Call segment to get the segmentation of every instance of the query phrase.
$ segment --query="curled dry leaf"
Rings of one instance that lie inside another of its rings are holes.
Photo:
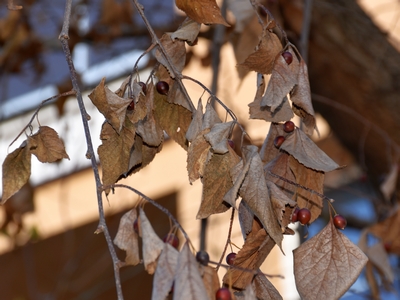
[[[133,224],[137,218],[137,213],[136,209],[132,209],[123,215],[120,221],[119,227],[115,238],[114,239],[114,244],[119,248],[126,251],[126,255],[125,262],[129,265],[136,265],[140,262],[138,240],[138,234],[134,231]]]
[[[189,44],[193,44],[193,43],[196,39],[198,35],[200,30],[201,24],[189,18],[186,18],[179,28],[179,29],[174,32],[170,35],[172,40],[178,39],[183,41],[187,41]]]
[[[197,216],[198,219],[206,218],[210,215],[224,212],[230,208],[223,200],[223,197],[232,186],[232,179],[230,175],[230,169],[238,163],[240,159],[232,149],[229,149],[227,153],[223,154],[214,154],[207,163],[204,170],[203,186],[202,201]]]
[[[154,114],[156,120],[169,136],[182,147],[187,150],[188,146],[188,142],[186,138],[186,133],[190,124],[192,120],[192,112],[180,105],[170,103],[165,100],[165,97],[157,93],[154,93],[154,103],[155,107]]]
[[[238,212],[238,216],[241,229],[243,238],[246,239],[247,235],[251,232],[252,228],[253,228],[254,214],[250,209],[247,204],[243,201],[241,201],[239,205]]]
[[[209,156],[209,151],[211,147],[209,143],[205,140],[204,135],[211,130],[208,128],[198,134],[196,138],[190,143],[188,150],[187,163],[187,167],[189,178],[190,184],[199,178],[204,175],[204,169],[208,160]]]
[[[33,135],[29,137],[30,149],[31,153],[37,157],[40,162],[45,163],[50,163],[58,161],[64,158],[69,159],[69,157],[65,150],[65,147],[63,142],[59,137],[55,130],[47,126],[40,126],[38,132]]]
[[[297,204],[292,199],[288,198],[286,194],[271,181],[267,181],[268,189],[270,193],[270,197],[275,214],[276,217],[281,227],[282,232],[284,232],[286,227],[291,223],[291,216],[293,211]]]
[[[185,43],[180,40],[176,40],[172,39],[170,33],[166,33],[161,37],[160,41],[162,45],[170,59],[170,61],[173,65],[176,71],[180,73],[183,69],[185,65],[186,59],[186,52]],[[165,56],[158,47],[155,52],[155,56],[159,63],[163,65],[167,69],[169,74],[171,78],[175,78],[175,73],[171,67]]]
[[[282,297],[278,291],[274,286],[265,276],[260,274],[256,276],[252,284],[254,288],[257,299],[283,300],[281,299],[284,299]]]
[[[171,85],[168,94],[166,98],[168,102],[172,104],[176,104],[182,106],[186,109],[192,112],[192,107],[188,101],[192,101],[185,96],[185,95],[182,91],[180,84],[178,82],[174,80]]]
[[[294,273],[297,288],[301,297],[308,300],[319,299],[333,300],[338,299],[344,294],[357,278],[368,260],[365,254],[334,226],[333,222],[329,222],[318,234],[304,243],[299,247],[293,251],[294,255]]]
[[[287,121],[293,118],[294,114],[292,109],[286,96],[285,96],[283,100],[279,106],[272,112],[270,107],[266,107],[262,108],[261,103],[262,97],[255,98],[255,100],[248,105],[249,109],[250,119],[259,119],[264,120],[268,122],[278,122]]]
[[[221,123],[221,121],[217,113],[213,107],[211,103],[212,102],[207,102],[206,107],[206,109],[203,117],[202,128],[203,130],[207,128],[209,128],[211,129],[215,124],[220,123]]]
[[[89,96],[92,102],[97,108],[104,116],[107,120],[118,133],[120,132],[123,126],[125,119],[126,114],[126,110],[128,106],[132,101],[132,99],[126,99],[119,96],[110,90],[105,84],[105,78],[103,78],[99,84],[92,92]]]
[[[278,136],[285,136],[285,132],[284,132],[282,124],[274,123],[273,122],[270,126],[269,131],[265,140],[264,141],[262,146],[260,150],[260,156],[264,164],[267,164],[278,156],[280,152],[278,148],[275,147],[274,142],[275,138]]]
[[[199,271],[198,264],[192,252],[190,250],[187,241],[183,246],[178,258],[178,262],[174,280],[174,289],[173,300],[185,300],[189,299],[196,300],[209,300],[204,284]]]
[[[104,185],[109,185],[113,184],[118,180],[120,176],[128,171],[130,156],[135,137],[135,128],[128,118],[126,118],[125,123],[119,135],[112,126],[107,122],[103,123],[100,138],[102,140],[102,144],[98,148],[99,157],[102,168],[102,181]],[[109,190],[105,191],[108,195]]]
[[[199,99],[197,109],[194,114],[191,122],[186,133],[186,139],[190,142],[192,142],[198,135],[202,129],[203,109],[203,107],[201,99]]]
[[[143,252],[142,250],[143,256],[144,266],[146,270],[149,274],[154,274],[157,264],[157,260],[160,254],[164,247],[164,243],[158,236],[155,232],[143,210],[140,207],[139,213],[141,229],[143,245]]]
[[[178,8],[184,11],[188,17],[199,23],[210,24],[221,24],[226,26],[230,26],[225,20],[222,15],[220,9],[217,4],[215,0],[200,0],[196,1],[188,0],[175,0],[176,4]]]
[[[3,175],[2,176],[2,188],[3,192],[1,200],[1,204],[4,204],[8,199],[22,188],[28,181],[30,177],[31,173],[31,159],[30,146],[28,141],[24,141],[19,148],[8,154],[3,163],[2,168]]]
[[[229,137],[233,129],[234,123],[235,125],[234,121],[229,121],[231,122],[218,123],[214,125],[209,133],[204,134],[204,138],[210,143],[213,153],[220,154],[224,154],[228,152],[228,147],[227,140]]]
[[[281,149],[289,153],[295,158],[302,164],[309,168],[319,171],[326,172],[332,171],[340,167],[326,154],[301,130],[294,130],[294,132],[286,137],[286,141],[282,144]]]
[[[154,276],[153,280],[152,295],[152,300],[165,300],[172,288],[174,280],[175,273],[177,266],[179,252],[173,247],[168,243],[164,243],[164,247],[159,257],[157,267]]]
[[[276,58],[269,82],[268,83],[267,89],[261,101],[261,107],[269,107],[272,113],[280,106],[284,99],[289,93],[292,89],[297,83],[297,76],[291,70],[285,60],[280,53],[276,57]]]
[[[259,73],[264,74],[271,74],[273,71],[275,61],[280,53],[282,49],[282,45],[278,37],[273,33],[268,30],[264,30],[260,41],[257,47],[255,52],[250,55],[240,66]],[[285,70],[285,74],[289,71]],[[287,65],[284,59],[283,62]],[[283,99],[283,95],[281,99]]]

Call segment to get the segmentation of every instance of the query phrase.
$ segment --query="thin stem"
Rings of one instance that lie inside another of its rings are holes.
[[[43,105],[60,97],[68,96],[70,95],[74,95],[76,92],[73,90],[57,95],[51,97],[42,101],[32,116],[30,120],[27,124],[16,137],[10,144],[9,147],[17,140],[28,127],[30,127],[34,119],[37,115],[39,111],[43,106]]]
[[[216,270],[218,273],[219,268],[222,264],[223,259],[226,253],[226,251],[229,243],[230,245],[231,241],[231,236],[233,225],[235,209],[232,208],[231,218],[230,219],[230,223],[227,240],[223,251],[219,261],[217,265]]]
[[[311,20],[311,16],[312,10],[313,0],[305,0],[304,8],[303,13],[303,18],[302,29],[300,39],[300,50],[302,57],[305,61],[307,64],[308,60],[308,50],[309,36]]]
[[[136,189],[126,185],[122,184],[114,184],[109,186],[105,186],[101,189],[116,188],[122,188],[129,189],[157,208],[169,217],[172,221],[179,229],[182,233],[186,240],[190,241],[190,239],[187,233],[186,232],[177,220],[171,213],[170,211],[161,205],[157,202],[145,195]]]
[[[232,265],[220,264],[216,262],[212,261],[209,261],[209,263],[222,266],[223,267],[227,269],[234,269],[245,272],[251,273],[255,275],[261,275],[272,278],[278,278],[285,279],[285,277],[281,275],[272,275],[261,272],[261,270],[255,270],[244,268],[238,266]]]
[[[157,44],[160,49],[161,52],[165,58],[172,72],[175,77],[175,79],[178,83],[193,113],[197,110],[196,109],[191,100],[189,96],[185,87],[182,82],[182,74],[178,71],[177,71],[168,54],[157,36],[148,20],[145,15],[143,10],[143,6],[136,0],[133,0],[134,5],[135,5],[137,10],[142,18],[153,41],[153,43]]]
[[[91,160],[92,169],[95,176],[97,200],[99,215],[99,223],[95,233],[103,232],[107,243],[108,248],[112,258],[113,262],[115,281],[117,292],[117,296],[119,300],[123,300],[123,296],[119,270],[120,266],[118,257],[117,257],[113,243],[106,224],[102,200],[102,192],[101,187],[102,185],[97,164],[95,153],[93,147],[88,121],[89,117],[86,111],[78,81],[76,71],[72,60],[72,56],[68,44],[68,38],[69,40],[68,31],[72,0],[67,0],[63,26],[59,37],[62,47],[69,69],[72,84],[74,91],[75,91],[84,129],[87,147],[88,147],[86,156]]]

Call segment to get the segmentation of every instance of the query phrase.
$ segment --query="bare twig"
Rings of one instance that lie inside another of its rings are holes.
[[[306,63],[308,62],[308,50],[309,36],[311,20],[311,16],[312,10],[313,0],[305,0],[304,8],[303,13],[303,18],[302,29],[300,39],[300,52],[302,56]]]
[[[119,260],[116,254],[114,246],[106,224],[102,200],[102,192],[101,187],[102,185],[97,164],[95,153],[93,147],[88,121],[88,117],[78,82],[76,71],[72,60],[72,56],[68,44],[68,38],[69,40],[68,32],[71,10],[72,0],[67,0],[63,26],[59,37],[62,47],[69,69],[72,84],[76,95],[84,129],[87,147],[87,156],[91,161],[92,169],[94,174],[97,190],[96,188],[99,216],[99,223],[96,232],[97,233],[103,232],[107,243],[107,245],[113,261],[114,273],[118,299],[122,300],[123,298],[119,269]]]
[[[168,54],[157,36],[148,20],[145,15],[143,10],[143,6],[136,0],[132,0],[136,8],[143,20],[150,34],[153,41],[153,43],[157,44],[160,50],[167,62],[175,77],[175,79],[178,83],[191,109],[191,110],[193,114],[196,110],[196,109],[189,96],[185,87],[182,82],[182,74],[178,71],[177,71]]]
[[[28,127],[30,127],[34,119],[37,115],[39,112],[39,111],[43,106],[45,104],[48,102],[50,102],[60,97],[68,96],[70,95],[74,95],[76,91],[72,90],[58,95],[56,95],[42,101],[32,116],[30,120],[27,124],[16,137],[10,144],[9,147],[17,140]]]
[[[221,255],[220,259],[217,265],[216,270],[218,273],[219,268],[222,264],[223,259],[225,255],[228,245],[231,241],[231,236],[233,225],[235,209],[233,207],[232,210],[231,216],[230,220],[230,223],[227,240],[223,251]]]

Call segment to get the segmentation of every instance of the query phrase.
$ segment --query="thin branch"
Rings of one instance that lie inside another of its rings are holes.
[[[313,0],[305,0],[304,8],[303,13],[303,18],[302,29],[300,37],[300,50],[302,57],[305,61],[307,64],[308,60],[308,50],[309,36],[311,20],[312,8],[313,4]]]
[[[43,106],[45,104],[48,102],[50,102],[60,97],[68,96],[70,95],[74,95],[76,92],[73,90],[60,94],[56,95],[42,101],[32,116],[30,120],[27,124],[16,137],[10,144],[9,147],[19,138],[28,127],[30,127],[34,119],[38,113],[39,111]]]
[[[157,208],[169,217],[172,221],[179,229],[180,230],[187,241],[191,241],[188,235],[181,225],[177,220],[171,213],[170,211],[154,200],[145,195],[136,189],[126,185],[122,184],[113,184],[111,185],[102,187],[102,191],[103,190],[111,188],[123,188],[128,189],[132,191],[138,195]]]
[[[230,223],[227,240],[223,251],[221,255],[220,259],[217,265],[216,270],[218,273],[219,268],[222,264],[223,259],[225,256],[225,255],[228,245],[231,241],[231,236],[233,225],[235,209],[233,207],[232,209],[231,217],[230,219]]]
[[[68,32],[71,10],[72,0],[67,0],[63,26],[59,37],[62,47],[69,69],[72,84],[74,91],[75,91],[84,129],[87,147],[88,147],[86,156],[91,160],[92,169],[95,177],[98,208],[99,214],[99,223],[95,233],[103,232],[107,243],[108,248],[112,258],[113,262],[115,281],[117,292],[117,296],[119,300],[123,300],[123,296],[119,270],[119,260],[116,254],[114,246],[106,224],[103,206],[101,186],[102,186],[92,141],[88,122],[89,116],[86,111],[77,77],[76,71],[72,60],[72,56],[68,44],[68,38],[69,40]]]
[[[191,109],[191,110],[193,114],[196,110],[196,109],[189,96],[185,87],[182,82],[182,74],[178,71],[177,71],[168,54],[157,36],[148,20],[145,15],[143,10],[143,6],[136,0],[133,0],[134,5],[135,5],[137,10],[142,18],[146,26],[148,31],[152,37],[153,43],[157,44],[160,49],[160,50],[167,62],[175,77],[175,79],[178,83]]]

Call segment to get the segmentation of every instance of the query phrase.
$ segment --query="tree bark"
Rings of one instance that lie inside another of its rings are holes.
[[[375,186],[378,187],[384,176],[389,173],[391,166],[398,161],[400,150],[400,54],[389,42],[384,32],[380,31],[370,18],[358,5],[355,0],[314,0],[313,4],[309,43],[308,62],[311,90],[313,94],[313,103],[316,110],[322,114],[341,141],[354,155],[366,169]],[[285,23],[285,29],[294,32],[299,38],[302,28],[302,7],[298,6],[299,1],[289,0],[283,0],[281,10]],[[398,182],[397,192],[400,187]]]

